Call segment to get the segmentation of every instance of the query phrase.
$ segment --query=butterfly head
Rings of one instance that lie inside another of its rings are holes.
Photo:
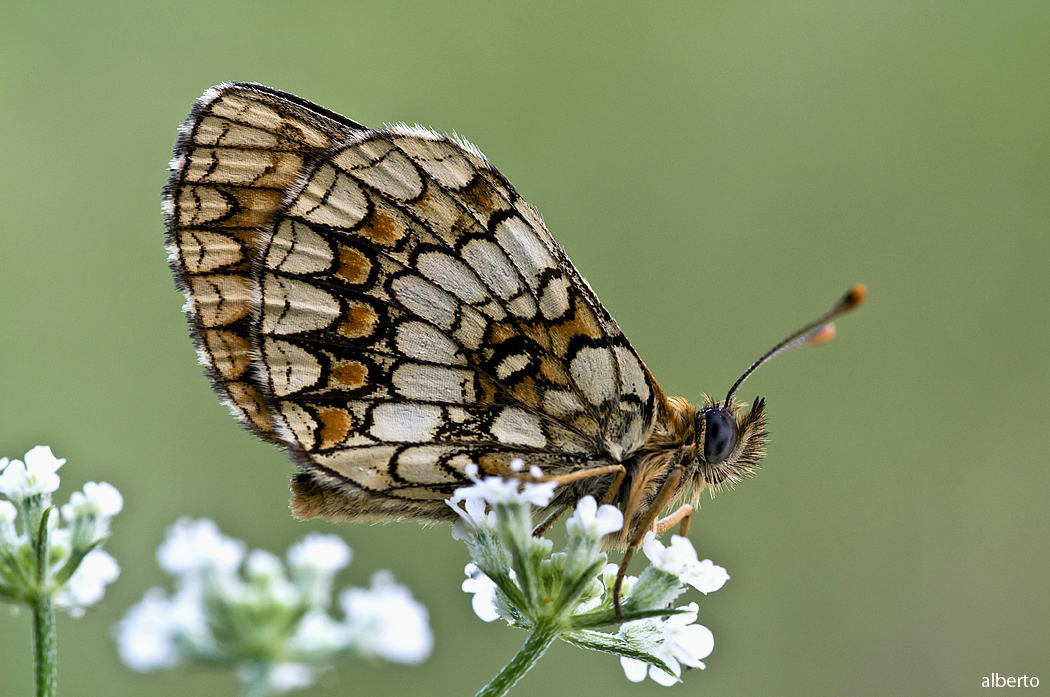
[[[768,437],[764,409],[765,401],[759,398],[750,409],[745,409],[744,405],[732,401],[724,405],[706,398],[704,405],[695,410],[694,439],[689,449],[692,462],[687,467],[686,476],[697,491],[704,489],[717,490],[724,481],[733,484],[754,473],[764,453]]]
[[[648,528],[663,505],[661,495],[673,492],[672,501],[691,501],[695,508],[704,489],[714,494],[724,484],[733,485],[755,473],[764,454],[767,440],[764,400],[759,399],[749,408],[738,402],[719,403],[705,396],[702,406],[698,407],[681,397],[665,397],[657,425],[639,456],[627,466],[627,480],[618,500],[628,523],[613,544],[618,548],[628,547],[639,531]]]

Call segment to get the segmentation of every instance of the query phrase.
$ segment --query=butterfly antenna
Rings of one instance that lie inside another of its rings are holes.
[[[779,354],[794,348],[807,345],[819,345],[831,340],[835,335],[835,328],[832,320],[850,312],[860,306],[864,301],[867,294],[866,287],[862,284],[856,284],[847,293],[829,312],[794,332],[765,353],[748,368],[733,385],[728,392],[724,405],[727,407],[741,385],[757,368]]]

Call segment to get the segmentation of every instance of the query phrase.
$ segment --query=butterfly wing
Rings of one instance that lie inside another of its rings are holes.
[[[251,234],[248,315],[239,335],[249,340],[247,382],[266,411],[270,433],[288,448],[304,473],[295,482],[295,511],[302,516],[445,519],[454,514],[441,502],[466,482],[465,466],[474,461],[485,473],[505,473],[516,456],[552,475],[620,460],[639,447],[652,428],[655,395],[647,371],[617,326],[532,209],[474,147],[423,129],[403,127],[374,131],[354,126],[344,139],[306,157],[300,173],[267,223]]]
[[[258,283],[252,276],[251,262],[286,193],[296,182],[308,159],[365,128],[339,115],[280,92],[254,84],[225,84],[209,90],[195,105],[180,130],[171,167],[172,173],[164,194],[164,210],[167,217],[169,261],[179,287],[187,297],[185,309],[198,352],[218,393],[240,420],[259,436],[271,442],[281,442],[273,429],[270,408],[252,380],[250,348],[251,304],[258,295]]]

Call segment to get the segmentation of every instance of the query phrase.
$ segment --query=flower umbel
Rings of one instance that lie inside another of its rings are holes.
[[[57,471],[66,461],[55,457],[48,446],[37,446],[25,454],[24,461],[0,458],[0,493],[7,497],[8,501],[0,500],[0,600],[13,603],[32,604],[45,597],[75,617],[82,616],[86,607],[95,604],[103,597],[106,586],[119,576],[119,567],[111,556],[100,549],[108,537],[110,519],[121,511],[122,499],[118,491],[107,483],[87,482],[82,492],[74,492],[62,511],[69,528],[60,527],[57,512],[52,508],[51,494],[59,488],[60,480]]]
[[[222,534],[213,521],[181,519],[173,525],[157,553],[159,565],[175,577],[175,592],[169,597],[159,588],[150,589],[115,628],[120,658],[132,669],[143,672],[172,667],[184,662],[233,667],[245,686],[245,694],[274,694],[307,687],[340,655],[378,657],[391,662],[414,664],[426,659],[433,645],[426,609],[387,572],[376,572],[370,589],[345,589],[339,594],[343,618],[330,616],[334,576],[351,562],[351,551],[339,536],[311,533],[287,550],[287,566],[277,556],[259,549],[246,554],[245,544]]]
[[[475,484],[456,491],[448,503],[460,514],[453,535],[466,541],[474,561],[467,566],[463,590],[472,594],[475,613],[487,623],[499,618],[532,634],[518,655],[477,695],[488,697],[505,694],[557,637],[576,646],[619,655],[628,678],[637,683],[648,673],[659,684],[670,685],[680,680],[681,666],[698,667],[714,647],[711,632],[696,622],[698,607],[695,602],[678,609],[667,605],[690,584],[705,593],[719,589],[729,575],[708,560],[700,562],[689,540],[675,535],[669,547],[647,536],[644,549],[652,564],[640,577],[626,576],[621,591],[623,619],[618,620],[612,599],[618,566],[609,563],[601,548],[603,536],[620,531],[624,516],[615,506],[599,506],[591,496],[582,497],[566,523],[568,537],[564,552],[552,553],[552,542],[531,533],[531,508],[547,506],[554,493],[554,482],[535,482],[542,473],[521,477],[478,479],[476,471],[468,472]],[[619,624],[615,635],[600,629]]]
[[[88,482],[82,492],[74,492],[62,511],[68,527],[60,527],[59,514],[52,505],[52,495],[60,486],[58,470],[67,461],[55,457],[48,446],[37,446],[26,453],[23,460],[0,459],[0,494],[9,500],[0,500],[0,601],[29,606],[33,613],[37,695],[54,695],[57,657],[54,611],[57,606],[75,617],[83,617],[86,608],[99,602],[105,593],[105,586],[116,580],[121,571],[115,560],[100,548],[108,537],[110,520],[122,509],[122,499],[118,491],[107,483]]]

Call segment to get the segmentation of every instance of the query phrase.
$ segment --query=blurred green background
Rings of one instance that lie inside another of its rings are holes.
[[[1050,687],[1050,399],[1050,4],[1044,0],[589,3],[201,2],[5,3],[0,36],[0,454],[15,457],[42,443],[66,459],[58,502],[89,479],[111,481],[127,500],[107,546],[124,570],[99,607],[80,620],[59,617],[60,695],[236,694],[233,677],[194,669],[135,675],[119,664],[109,629],[150,585],[170,585],[152,558],[165,528],[181,515],[214,517],[227,534],[278,552],[310,530],[337,530],[356,556],[339,584],[365,585],[373,569],[389,568],[429,607],[437,645],[421,668],[346,662],[303,695],[470,695],[486,682],[524,642],[524,632],[477,620],[459,586],[467,550],[443,527],[304,524],[288,516],[286,457],[243,432],[214,397],[195,359],[165,260],[159,195],[177,128],[196,96],[221,80],[254,80],[305,97],[371,126],[400,120],[458,132],[477,144],[539,211],[669,394],[721,396],[742,369],[784,334],[828,307],[854,281],[868,284],[869,304],[840,323],[836,342],[779,359],[750,379],[741,396],[768,398],[773,443],[760,476],[704,504],[691,535],[701,554],[728,568],[733,580],[701,603],[700,621],[715,632],[715,653],[671,695],[962,695],[979,693],[983,675],[1034,675]],[[665,687],[628,684],[615,658],[558,644],[512,695],[665,695]],[[30,693],[30,616],[0,613],[0,694]]]

